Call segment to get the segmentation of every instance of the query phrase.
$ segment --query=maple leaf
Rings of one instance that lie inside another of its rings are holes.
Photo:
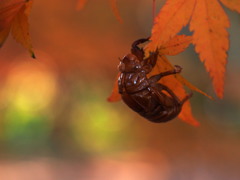
[[[159,55],[156,66],[153,70],[149,75],[150,76],[174,69],[174,68],[168,60],[165,55],[176,55],[182,52],[188,47],[191,42],[192,44],[192,38],[191,36],[181,35],[177,35],[171,39],[166,43],[159,48]],[[204,95],[212,99],[212,97],[208,95],[207,94],[196,87],[189,82],[179,74],[174,74],[176,75],[167,76],[163,78],[159,81],[160,83],[165,85],[171,89],[180,99],[183,99],[187,94],[184,88],[184,85],[191,89]],[[183,105],[182,110],[178,116],[181,120],[194,126],[198,126],[200,124],[199,123],[194,117],[191,110],[191,105],[189,100]]]
[[[10,32],[16,41],[23,45],[30,53],[33,58],[35,58],[34,52],[33,51],[29,34],[29,29],[28,18],[30,11],[32,1],[28,0],[2,0],[0,3],[0,45],[3,45]]]
[[[20,10],[13,20],[11,32],[12,32],[12,36],[14,37],[16,41],[20,43],[27,49],[28,49],[32,57],[35,58],[34,52],[33,51],[30,37],[29,32],[29,28],[28,17],[32,3],[32,1],[28,1],[30,2],[25,3],[23,7]]]
[[[116,102],[121,100],[121,96],[118,92],[118,79],[120,74],[119,72],[114,83],[113,89],[111,95],[106,99],[110,102]]]
[[[228,18],[219,2],[220,1],[227,7],[240,13],[240,0],[167,0],[166,4],[164,5],[155,19],[155,23],[152,29],[151,42],[147,46],[147,51],[154,51],[165,43],[170,39],[176,35],[181,29],[189,23],[190,30],[193,31],[193,43],[195,46],[195,50],[199,55],[200,59],[204,64],[207,71],[210,75],[213,81],[213,86],[218,97],[221,98],[223,97],[224,82],[225,71],[227,59],[227,55],[226,53],[229,47],[229,43],[227,30],[225,29],[229,27],[229,22]]]
[[[195,2],[195,0],[168,0],[161,10],[159,14],[156,16],[152,30],[152,34],[150,40],[152,41],[146,46],[146,50],[154,52],[154,51],[165,43],[167,42],[173,37],[181,30],[183,26],[187,25],[188,22],[193,10]]]
[[[234,10],[238,12],[239,14],[240,12],[240,1],[238,0],[220,0],[225,6],[232,10]]]
[[[166,43],[159,48],[159,54],[160,56],[165,55],[169,55],[171,56],[176,55],[184,51],[192,42],[192,36],[181,35],[177,35],[171,39]],[[182,85],[184,85],[193,90],[204,95],[210,99],[214,99],[213,98],[193,85],[179,74],[178,74],[174,76]],[[165,58],[163,58],[163,62],[166,62],[162,65],[160,65],[164,68],[165,67],[168,67],[164,70],[166,71],[174,68],[169,61]],[[159,73],[160,73],[160,71],[156,72]],[[160,61],[162,61],[161,59]]]
[[[149,77],[153,75],[173,69],[173,67],[169,61],[167,59],[165,55],[175,55],[180,53],[184,51],[189,45],[192,41],[192,37],[191,36],[181,35],[177,35],[170,40],[159,48],[159,56],[157,62],[157,63],[153,70],[148,76]],[[183,99],[187,94],[184,88],[184,85],[195,91],[196,91],[212,99],[212,97],[208,95],[193,85],[184,78],[179,74],[175,74],[177,75],[173,75],[167,76],[165,77],[160,80],[160,83],[165,85],[171,89],[180,99]],[[181,112],[178,117],[184,121],[192,125],[197,126],[199,125],[198,121],[192,116],[190,101],[188,100],[184,105]],[[121,95],[118,92],[118,86],[117,81],[116,79],[113,89],[112,94],[108,97],[108,101],[113,102],[117,101],[121,99]],[[117,78],[120,75],[118,74]]]
[[[204,64],[206,69],[210,74],[213,80],[213,85],[217,94],[219,98],[223,97],[224,78],[225,72],[225,68],[227,60],[227,56],[226,51],[228,50],[229,46],[228,33],[226,29],[229,25],[229,21],[223,9],[217,0],[197,0],[196,3],[195,10],[192,16],[192,19],[190,23],[190,30],[194,31],[193,36],[193,44],[195,44],[195,48],[196,52],[200,54],[200,59]],[[199,12],[202,12],[200,17]]]
[[[0,0],[0,45],[2,46],[8,35],[10,31],[11,22],[23,5],[24,5],[25,1],[21,0],[15,1],[2,0],[1,2]]]
[[[177,77],[179,76],[181,77],[180,73],[175,75],[172,75],[164,77],[165,78],[160,79],[160,83],[165,85],[173,91],[178,97],[181,101],[184,97],[186,97],[187,94],[182,83],[179,81]],[[180,113],[178,116],[181,119],[185,122],[186,122],[194,126],[198,126],[199,124],[199,122],[193,117],[191,109],[190,101],[188,99],[184,104]],[[173,69],[173,67],[168,60],[165,55],[159,55],[158,58],[157,63],[155,67],[150,75],[159,74],[159,73],[168,71]]]
[[[176,35],[178,36],[175,36],[166,43],[159,48],[159,53],[165,55],[172,55],[170,56],[176,55],[184,51],[189,45],[190,44],[192,43],[192,36],[180,35]]]

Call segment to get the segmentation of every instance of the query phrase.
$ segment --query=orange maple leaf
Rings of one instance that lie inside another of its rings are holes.
[[[181,76],[180,74],[176,74],[176,75],[167,76],[161,79],[160,82],[160,83],[165,85],[171,89],[178,97],[180,100],[184,98],[187,94],[182,83],[179,81],[177,77]],[[193,117],[191,109],[191,105],[189,100],[187,100],[187,102],[183,104],[182,110],[178,116],[181,119],[185,122],[186,122],[194,126],[198,126],[199,124],[199,122]],[[158,74],[162,72],[165,72],[169,70],[172,70],[173,68],[172,66],[166,57],[167,56],[161,55],[158,57],[157,63],[155,67],[150,75]]]
[[[29,30],[28,17],[30,12],[31,4],[32,6],[32,1],[28,0],[2,0],[0,3],[0,45],[3,45],[10,32],[16,41],[23,45],[30,53],[33,58],[35,58],[34,52],[33,51],[29,34]]]
[[[234,10],[238,12],[239,14],[240,12],[240,1],[238,0],[220,0],[225,6],[232,10]]]
[[[156,66],[155,67],[149,76],[151,76],[163,72],[171,70],[174,68],[168,60],[165,55],[176,55],[184,51],[189,45],[192,41],[192,36],[178,35],[171,39],[166,43],[159,48],[159,55]],[[212,97],[211,97],[193,85],[184,78],[179,74],[168,76],[167,76],[161,79],[160,83],[165,85],[171,89],[180,99],[183,99],[187,94],[184,88],[184,85],[191,89],[204,95],[212,99]],[[180,119],[194,126],[198,126],[199,124],[192,114],[190,101],[189,100],[183,105],[181,113],[178,116]]]
[[[162,46],[159,49],[159,53],[163,55],[172,55],[170,56],[176,55],[184,51],[189,45],[190,44],[192,43],[192,36],[180,35],[176,35],[178,36],[175,36]]]
[[[167,0],[166,4],[164,5],[155,19],[155,23],[152,29],[151,42],[146,46],[147,51],[154,51],[165,43],[170,39],[176,35],[181,29],[189,23],[190,25],[190,30],[193,31],[193,43],[195,47],[196,52],[199,53],[200,60],[204,63],[206,69],[209,73],[213,81],[213,85],[216,93],[219,98],[223,98],[224,82],[224,78],[227,59],[227,55],[226,53],[229,47],[228,34],[226,30],[229,26],[229,21],[222,7],[219,2],[220,1],[227,7],[240,13],[240,0]]]
[[[117,77],[114,83],[113,89],[111,95],[106,99],[110,102],[116,102],[121,100],[121,96],[118,92],[118,82],[119,74],[121,73],[118,73]]]
[[[182,28],[184,26],[189,22],[189,19],[193,11],[195,0],[168,0],[157,16],[156,16],[152,30],[152,35],[150,39],[151,41],[146,47],[147,51],[151,51],[153,52],[158,48],[167,42],[179,32]]]
[[[159,55],[156,66],[155,66],[153,70],[148,76],[150,76],[173,69],[173,67],[167,59],[165,55],[175,55],[180,53],[184,51],[189,45],[192,41],[192,37],[191,36],[181,35],[177,35],[159,48]],[[165,85],[174,91],[174,92],[180,99],[184,98],[187,94],[185,90],[183,85],[184,85],[195,91],[196,91],[212,99],[211,97],[193,85],[185,79],[179,74],[175,74],[177,75],[173,75],[165,77],[160,80],[160,84],[161,83]],[[184,121],[190,124],[195,126],[199,125],[199,124],[192,114],[191,109],[190,101],[188,100],[184,105],[181,112],[178,117]],[[121,95],[118,92],[118,85],[116,80],[113,89],[112,94],[109,96],[108,101],[113,102],[117,101],[121,99]]]
[[[217,94],[219,98],[223,98],[224,80],[225,71],[227,59],[226,51],[228,50],[229,46],[228,33],[226,29],[229,25],[229,20],[223,9],[217,0],[197,0],[194,12],[192,16],[192,19],[190,23],[190,30],[194,31],[193,36],[193,44],[195,44],[195,49],[198,54],[199,52],[200,59],[204,64],[206,69],[210,74],[213,80],[213,85]]]
[[[159,48],[159,53],[161,56],[164,55],[169,55],[171,56],[176,55],[184,51],[192,42],[192,36],[180,35],[176,35],[176,36],[169,40],[169,41]],[[213,98],[193,85],[179,74],[178,74],[174,76],[181,84],[186,86],[191,89],[197,92],[202,94],[211,99],[213,99]],[[160,66],[164,67],[168,67],[164,70],[166,71],[174,68],[169,61],[165,58],[163,58],[163,62],[166,62],[162,65]],[[160,71],[156,72],[159,73],[160,73]]]
[[[14,1],[10,1],[4,0],[5,1],[0,1],[0,45],[2,46],[8,35],[10,31],[11,23],[14,18],[23,5],[24,5],[25,1],[23,0]]]

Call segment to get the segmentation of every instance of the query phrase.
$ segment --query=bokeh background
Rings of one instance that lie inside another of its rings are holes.
[[[177,119],[165,124],[154,124],[145,120],[133,112],[121,102],[115,103],[110,103],[105,100],[111,92],[117,73],[118,58],[129,52],[131,43],[136,39],[149,36],[152,24],[152,0],[124,0],[118,1],[118,7],[124,23],[119,23],[114,16],[107,0],[88,1],[85,8],[81,11],[76,11],[76,0],[63,1],[55,0],[35,0],[30,17],[30,31],[37,59],[32,60],[26,50],[9,37],[0,52],[0,180],[7,180],[176,180],[239,180],[240,154],[240,53],[240,15],[236,13],[226,10],[231,20],[229,60],[227,68],[224,100],[212,101],[202,95],[195,93],[191,101],[194,114],[201,124],[200,128],[193,127]],[[179,64],[184,68],[183,75],[192,83],[210,95],[214,96],[210,80],[192,46],[179,55],[169,58],[173,64]],[[165,1],[157,0],[157,11],[163,5]],[[182,33],[190,34],[186,27]]]

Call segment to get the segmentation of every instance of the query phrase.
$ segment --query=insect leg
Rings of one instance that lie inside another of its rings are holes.
[[[149,38],[142,38],[144,39],[140,39],[133,42],[131,52],[133,55],[134,53],[135,57],[136,55],[139,60],[143,60],[144,56],[144,52],[143,49],[138,47],[138,45],[143,43],[149,40]]]
[[[183,101],[180,101],[178,97],[177,97],[173,91],[166,86],[162,84],[157,84],[157,86],[156,87],[160,90],[164,90],[174,99],[180,104],[183,104],[187,99]]]
[[[184,97],[181,101],[179,99],[171,89],[170,89],[166,86],[161,84],[157,84],[157,88],[161,90],[165,90],[168,94],[169,93],[170,96],[172,96],[172,98],[176,100],[179,104],[183,105],[186,101],[192,97],[193,93],[192,92]]]
[[[151,52],[148,58],[144,59],[143,62],[143,66],[149,66],[149,67],[152,71],[153,68],[156,64],[159,52],[158,51],[157,49],[155,52]]]
[[[149,78],[149,82],[151,83],[155,83],[159,81],[162,77],[174,74],[180,73],[182,69],[180,66],[176,65],[175,64],[175,68],[172,70],[170,70],[165,72],[159,73],[161,74],[154,75]]]
[[[191,92],[190,94],[186,95],[182,101],[181,100],[181,104],[183,104],[189,99],[192,97],[193,93]]]
[[[133,42],[132,47],[133,48],[137,48],[135,47],[139,48],[138,45],[143,43],[149,40],[149,36],[148,38],[145,38],[139,39]]]

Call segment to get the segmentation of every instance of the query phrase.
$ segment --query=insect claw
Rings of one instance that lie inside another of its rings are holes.
[[[183,104],[193,96],[193,92],[192,91],[188,94],[187,94],[181,102],[181,104]]]
[[[183,68],[181,66],[177,65],[174,66],[175,73],[180,73],[181,72]]]

